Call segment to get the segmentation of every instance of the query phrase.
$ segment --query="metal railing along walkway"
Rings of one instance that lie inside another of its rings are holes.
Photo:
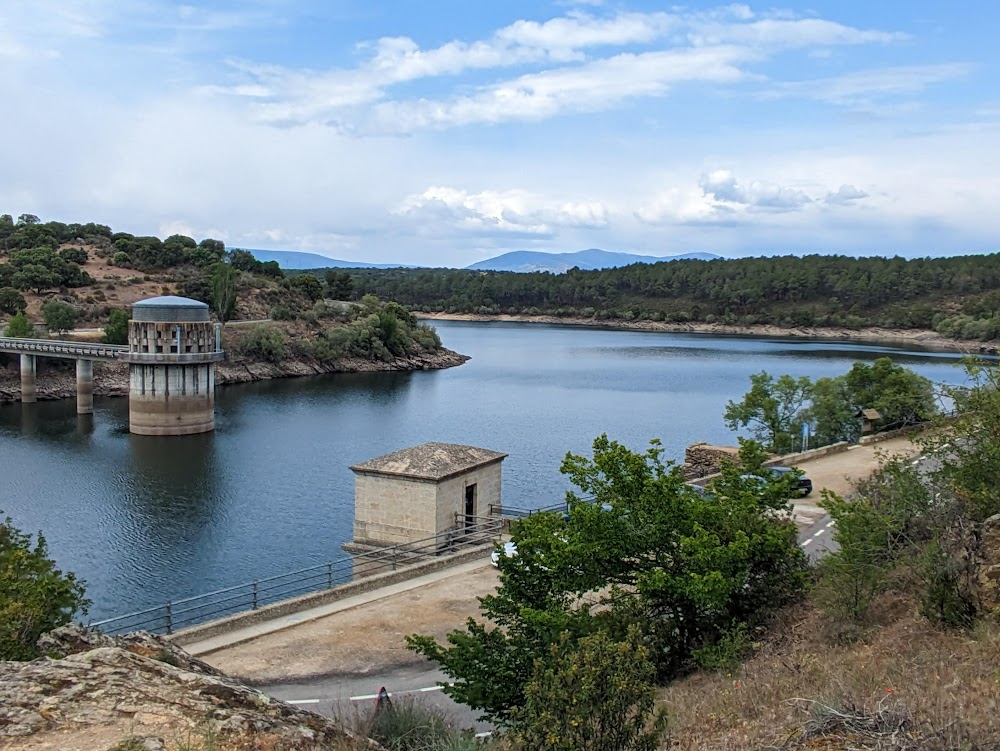
[[[129,352],[128,346],[120,345],[96,344],[55,340],[0,337],[0,352],[28,354],[45,356],[92,360],[113,361],[120,359]]]
[[[161,605],[89,624],[89,626],[111,635],[139,630],[170,634],[179,629],[245,611],[256,610],[264,606],[302,595],[334,588],[361,578],[397,569],[469,547],[484,544],[500,537],[506,522],[500,516],[470,517],[456,514],[456,528],[413,542],[373,550],[203,594],[168,602]]]

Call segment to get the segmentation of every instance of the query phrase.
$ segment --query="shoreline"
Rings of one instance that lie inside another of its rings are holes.
[[[422,353],[394,359],[387,362],[366,360],[358,358],[344,358],[328,367],[313,359],[287,358],[279,363],[272,363],[242,359],[226,360],[216,365],[216,386],[240,384],[283,378],[368,372],[410,372],[426,370],[440,370],[465,364],[471,357],[446,348],[434,353]],[[76,398],[76,378],[74,370],[47,367],[38,371],[37,396],[38,401],[47,401]],[[94,395],[104,397],[128,397],[129,389],[128,366],[123,363],[95,362],[94,367]],[[18,368],[0,368],[0,404],[20,402],[20,378]],[[41,358],[53,362],[72,362],[58,358]]]
[[[415,312],[415,316],[420,320],[433,321],[505,322],[535,324],[563,325],[633,331],[738,336],[773,337],[900,343],[919,346],[924,349],[959,354],[996,354],[996,346],[975,340],[953,340],[927,329],[892,329],[880,327],[868,327],[860,329],[807,327],[785,327],[769,324],[748,326],[713,323],[673,323],[650,321],[596,320],[592,318],[500,314],[493,315],[454,313],[429,313]]]

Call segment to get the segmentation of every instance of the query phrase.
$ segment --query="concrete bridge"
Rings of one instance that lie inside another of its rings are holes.
[[[209,321],[208,305],[194,300],[173,296],[164,296],[135,303],[129,325],[129,345],[94,344],[68,341],[0,337],[0,352],[20,355],[21,401],[28,404],[36,401],[36,357],[71,359],[76,361],[78,414],[91,414],[93,410],[93,361],[128,362],[130,383],[129,404],[131,432],[148,435],[181,435],[214,430],[214,364],[224,359],[219,327]]]
[[[77,388],[77,414],[91,414],[93,410],[93,362],[126,360],[129,352],[129,346],[83,343],[67,341],[11,338],[0,337],[0,352],[20,354],[21,400],[24,404],[36,402],[36,358],[40,356],[76,360]]]

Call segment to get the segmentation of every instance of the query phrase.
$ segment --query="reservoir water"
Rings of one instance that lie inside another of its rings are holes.
[[[886,355],[937,382],[963,382],[957,356],[856,343],[653,333],[521,324],[437,322],[444,345],[473,357],[462,367],[433,372],[332,375],[219,388],[215,432],[197,437],[157,438],[129,435],[126,399],[97,399],[93,417],[77,418],[73,400],[0,406],[0,507],[23,531],[43,530],[57,563],[87,580],[95,620],[340,557],[340,545],[350,538],[353,520],[353,477],[349,465],[425,441],[468,443],[510,453],[504,465],[504,503],[511,506],[538,507],[562,500],[567,485],[557,469],[566,451],[585,452],[602,431],[638,450],[660,437],[668,457],[682,462],[685,446],[697,441],[732,443],[734,438],[721,421],[726,401],[740,398],[749,386],[749,375],[761,371],[816,377],[844,373],[854,363]]]

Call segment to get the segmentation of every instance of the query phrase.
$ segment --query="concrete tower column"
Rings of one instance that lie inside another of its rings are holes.
[[[93,414],[93,393],[94,389],[93,372],[93,362],[89,360],[80,359],[76,361],[77,409],[77,414]]]
[[[20,361],[21,391],[21,399],[22,403],[36,403],[36,356],[28,354],[20,354]]]
[[[210,320],[208,306],[202,302],[175,296],[164,296],[135,302],[129,324],[129,351],[127,358],[130,368],[129,420],[131,433],[155,436],[173,436],[207,432],[214,430],[214,365],[225,357]]]

